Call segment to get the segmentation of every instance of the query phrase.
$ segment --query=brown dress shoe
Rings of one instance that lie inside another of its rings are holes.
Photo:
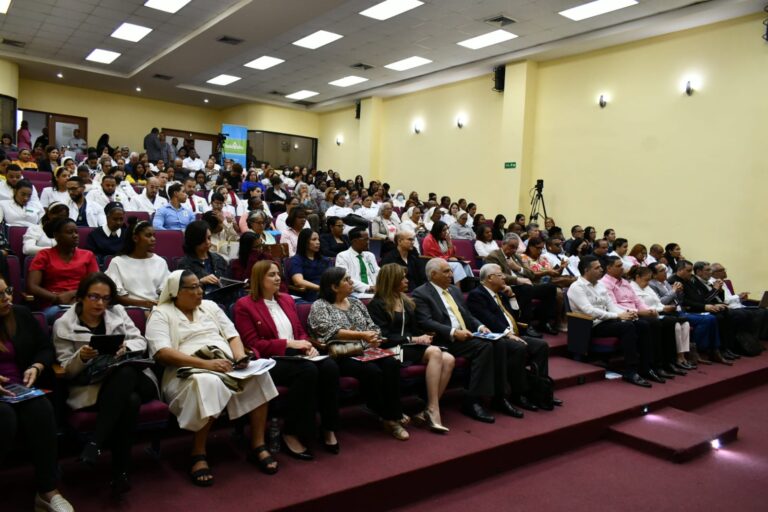
[[[734,365],[732,361],[725,358],[723,356],[720,352],[721,351],[715,351],[712,355],[712,361],[715,362],[726,365],[730,366]]]

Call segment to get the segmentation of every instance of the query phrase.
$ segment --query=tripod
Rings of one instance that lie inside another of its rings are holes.
[[[537,222],[539,215],[539,207],[543,212],[544,218],[548,218],[545,202],[542,194],[543,188],[543,181],[540,185],[538,182],[535,187],[531,189],[531,211],[529,217],[529,222]]]

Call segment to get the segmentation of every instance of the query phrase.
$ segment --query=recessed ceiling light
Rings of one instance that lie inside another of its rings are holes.
[[[60,72],[59,73],[58,72],[56,76],[58,76],[56,77],[61,79],[65,76]]]
[[[386,0],[359,13],[359,14],[382,21],[393,17],[397,15],[417,7],[424,4],[423,2],[418,0]]]
[[[110,64],[121,55],[120,53],[101,49],[94,49],[86,58],[86,60],[106,64]]]
[[[414,68],[423,65],[433,62],[431,60],[417,56],[413,56],[384,66],[385,67],[397,71],[402,71]]]
[[[504,30],[497,30],[482,35],[459,42],[457,44],[473,50],[479,49],[513,39],[519,36]]]
[[[209,99],[205,98],[203,101],[205,102],[203,103],[207,103],[205,104],[209,103]]]
[[[302,100],[319,94],[318,92],[306,90],[301,90],[294,93],[285,96],[286,98],[291,99],[298,100]]]
[[[363,82],[368,81],[368,78],[359,77],[357,76],[351,75],[328,83],[338,87],[347,87],[358,84]]]
[[[191,1],[189,0],[147,0],[143,6],[170,13],[175,13]]]
[[[636,0],[597,0],[569,9],[559,12],[559,14],[572,20],[577,21],[600,15],[634,5],[638,3]]]
[[[215,85],[220,85],[225,86],[237,81],[241,79],[241,77],[234,76],[225,74],[221,74],[207,81],[209,83]]]
[[[135,88],[136,92],[141,92],[142,88],[141,90],[141,87],[137,87]]]
[[[262,56],[243,65],[247,67],[259,70],[265,70],[284,62],[283,59],[276,58],[268,56]]]
[[[6,14],[10,6],[11,2],[11,0],[0,0],[0,14]]]
[[[310,49],[316,49],[344,37],[341,35],[323,30],[320,30],[312,34],[294,42],[292,44]]]
[[[138,42],[151,32],[151,28],[141,26],[129,23],[123,23],[110,35],[112,37],[133,42]]]

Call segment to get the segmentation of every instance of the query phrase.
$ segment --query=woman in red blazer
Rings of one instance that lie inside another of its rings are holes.
[[[473,275],[472,269],[467,263],[456,257],[454,248],[450,238],[448,226],[443,222],[438,220],[434,222],[433,226],[428,235],[424,238],[422,246],[422,252],[424,256],[440,258],[448,261],[453,273],[454,283],[458,284],[465,278]]]
[[[335,433],[338,428],[339,414],[339,371],[335,361],[329,358],[314,362],[300,357],[315,357],[319,354],[308,340],[308,336],[298,317],[294,301],[290,295],[279,292],[281,282],[280,271],[273,261],[260,261],[254,265],[251,274],[251,294],[238,300],[234,308],[235,325],[245,346],[251,349],[257,357],[275,357],[276,364],[269,372],[276,385],[289,387],[286,397],[287,410],[283,430],[283,448],[291,456],[304,460],[310,460],[314,457],[305,443],[315,435],[315,413],[320,412],[324,446],[331,453],[339,453],[339,445]]]

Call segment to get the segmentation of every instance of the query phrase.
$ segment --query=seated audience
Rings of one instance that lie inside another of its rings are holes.
[[[569,274],[575,277],[580,276],[578,266],[581,258],[589,254],[589,244],[584,238],[576,238],[570,246],[571,252],[568,253],[568,265],[567,270]]]
[[[55,239],[47,236],[44,231],[43,226],[49,222],[58,219],[68,218],[69,210],[68,205],[57,202],[53,202],[49,206],[46,212],[39,223],[28,228],[23,235],[23,254],[29,256],[34,256],[43,249],[47,248],[54,247],[56,243]]]
[[[258,210],[254,210],[248,214],[246,222],[246,229],[241,232],[244,233],[249,231],[261,236],[265,245],[274,245],[277,243],[273,234],[268,231],[270,220],[268,216],[265,212]]]
[[[340,253],[350,248],[350,244],[348,236],[343,233],[345,226],[342,219],[330,215],[326,219],[328,230],[329,231],[320,235],[321,247],[321,252],[323,256],[334,258]]]
[[[296,356],[315,357],[319,353],[310,342],[299,319],[294,301],[289,294],[280,293],[281,279],[278,265],[266,260],[254,265],[251,276],[250,295],[238,300],[234,308],[234,317],[236,328],[241,335],[244,346],[253,351],[256,357],[277,357],[275,366],[269,372],[275,384],[289,387],[286,397],[286,412],[282,438],[285,451],[290,455],[301,460],[312,460],[313,454],[306,446],[308,441],[314,438],[316,430],[315,415],[320,412],[323,446],[333,454],[339,453],[339,445],[336,435],[339,425],[339,368],[333,359],[327,358],[317,362],[298,359],[284,359],[283,356]]]
[[[592,248],[591,254],[598,258],[598,260],[603,268],[604,273],[608,266],[608,261],[609,245],[608,241],[604,239],[600,239],[595,241]]]
[[[636,264],[636,260],[632,259],[628,256],[628,251],[629,249],[627,240],[623,238],[615,238],[615,236],[612,244],[613,250],[607,255],[618,257],[622,262],[623,270],[625,274],[629,271],[634,264]]]
[[[401,229],[406,229],[416,234],[417,237],[422,238],[427,235],[428,231],[425,226],[422,219],[421,209],[417,206],[412,206],[403,213],[403,220],[401,224]]]
[[[389,250],[393,249],[394,238],[400,225],[400,220],[393,211],[392,203],[384,202],[379,210],[379,215],[374,218],[371,227],[371,238],[376,239],[384,240],[390,245]],[[383,254],[390,251],[382,249]]]
[[[283,183],[280,177],[275,175],[270,178],[271,187],[266,190],[265,199],[269,205],[271,211],[276,213],[285,212],[288,200],[291,196],[283,187]]]
[[[467,308],[484,325],[494,333],[507,333],[505,337],[492,342],[493,349],[495,389],[497,394],[502,390],[510,389],[508,396],[513,403],[527,410],[534,411],[538,409],[552,410],[555,404],[562,405],[562,401],[548,402],[537,401],[527,395],[529,391],[527,382],[526,365],[533,362],[536,366],[536,375],[548,377],[549,347],[543,339],[522,335],[514,317],[514,310],[510,300],[514,295],[511,289],[505,282],[499,266],[494,264],[484,264],[480,271],[481,285],[472,290],[467,297]],[[507,396],[507,392],[501,391],[502,396]]]
[[[67,203],[69,208],[69,217],[75,222],[78,227],[99,227],[95,225],[90,226],[88,222],[87,207],[87,201],[85,195],[85,183],[80,177],[77,176],[68,178],[67,185],[67,189],[70,198]]]
[[[310,329],[320,342],[326,344],[332,341],[359,341],[364,348],[378,348],[382,341],[380,328],[372,321],[365,306],[357,299],[351,296],[354,289],[352,279],[344,268],[331,267],[322,274],[320,285],[320,298],[312,304],[308,320]],[[400,401],[400,363],[395,357],[385,357],[366,362],[361,362],[349,356],[340,356],[335,359],[341,376],[353,377],[360,381],[362,393],[368,407],[381,418],[383,428],[396,439],[404,441],[410,437],[401,423],[405,419]]]
[[[17,160],[13,160],[11,164],[16,165],[22,170],[38,171],[38,166],[35,160],[33,159],[31,151],[28,149],[21,149],[18,153]]]
[[[625,310],[615,304],[604,287],[598,283],[603,274],[603,270],[596,256],[589,255],[582,258],[579,264],[580,278],[570,286],[567,293],[570,306],[573,312],[592,316],[592,337],[618,337],[623,353],[625,368],[623,379],[628,382],[643,387],[652,387],[651,383],[638,374],[638,367],[641,374],[646,375],[651,371],[651,351],[646,329],[635,321],[638,317],[636,312]]]
[[[66,167],[62,166],[57,168],[55,172],[52,176],[52,186],[43,188],[40,197],[40,203],[42,207],[47,209],[52,202],[56,202],[65,203],[69,201],[69,195],[67,189],[67,181],[71,175],[70,171]]]
[[[124,228],[125,218],[125,212],[122,204],[117,202],[110,202],[104,208],[106,222],[102,226],[91,231],[88,235],[86,243],[86,248],[95,254],[99,262],[103,265],[107,256],[112,256],[119,253],[125,244],[126,232]]]
[[[668,270],[668,277],[677,272],[677,266],[680,260],[685,259],[681,254],[681,250],[680,246],[676,243],[668,243],[665,247],[663,257]]]
[[[333,197],[333,205],[328,208],[325,213],[326,218],[333,216],[333,217],[337,217],[343,220],[344,218],[353,213],[352,208],[348,207],[346,201],[346,195],[342,192],[337,192]]]
[[[21,179],[14,186],[13,195],[11,199],[0,201],[0,221],[4,221],[7,226],[11,226],[28,227],[37,225],[44,214],[44,212],[39,202],[31,201],[33,187],[29,181]]]
[[[281,243],[286,243],[288,246],[288,255],[292,256],[296,254],[299,232],[303,229],[307,229],[307,217],[305,209],[300,206],[295,206],[289,210],[286,220],[286,224],[285,228],[281,230]]]
[[[157,230],[185,230],[189,224],[195,220],[195,215],[187,208],[183,206],[187,199],[186,194],[182,189],[182,184],[175,183],[168,188],[169,203],[157,209],[153,218],[153,227]]]
[[[472,277],[473,273],[469,265],[456,256],[449,232],[449,227],[441,221],[436,221],[432,226],[430,232],[424,239],[422,246],[423,255],[428,257],[445,259],[452,269],[454,282],[458,283],[468,277]]]
[[[737,293],[730,288],[727,283],[728,277],[725,267],[719,263],[712,263],[711,268],[711,276],[708,282],[714,287],[718,287],[718,282],[722,283],[719,288],[722,300],[727,305],[729,309],[736,309],[743,310],[752,320],[756,337],[763,340],[768,339],[768,309],[758,308],[751,308],[745,309],[743,302],[749,300],[749,292],[745,292]]]
[[[43,308],[47,320],[51,323],[61,310],[61,306],[74,304],[79,284],[84,277],[99,270],[95,255],[90,251],[78,248],[78,232],[74,221],[68,218],[57,218],[43,227],[47,236],[55,239],[56,243],[54,247],[40,250],[32,260],[28,269],[26,291],[36,298],[39,307]]]
[[[117,302],[124,306],[133,306],[147,308],[151,308],[156,305],[162,287],[169,274],[168,266],[166,260],[154,253],[156,241],[154,229],[148,221],[139,221],[134,217],[130,217],[128,223],[124,244],[117,256],[112,259],[106,271],[107,275],[114,281],[117,288]]]
[[[381,264],[384,265],[391,263],[396,263],[405,268],[409,287],[408,292],[410,292],[416,287],[426,282],[426,277],[424,273],[424,268],[425,262],[419,255],[416,249],[417,244],[415,234],[402,226],[395,237],[396,248],[382,257]]]
[[[299,235],[296,254],[289,259],[286,268],[287,276],[291,283],[297,289],[292,292],[305,301],[310,302],[317,300],[319,291],[320,277],[326,269],[332,266],[331,261],[320,254],[320,242],[319,235],[310,229],[302,229]]]
[[[403,366],[423,362],[426,366],[425,376],[427,393],[427,407],[421,412],[414,416],[414,420],[427,426],[432,431],[438,433],[446,433],[450,430],[443,425],[440,413],[439,400],[445,391],[450,380],[455,363],[453,355],[432,344],[433,336],[424,333],[416,323],[415,302],[405,293],[410,289],[405,270],[402,266],[390,263],[383,266],[377,278],[376,295],[368,305],[368,311],[373,321],[381,330],[381,335],[384,340],[381,347],[389,349],[398,349]]]
[[[254,264],[260,261],[267,260],[274,260],[269,247],[264,241],[263,234],[259,234],[251,232],[246,232],[241,236],[238,251],[238,257],[231,260],[230,265],[231,278],[240,281],[244,281],[250,278],[251,271]],[[288,292],[287,286],[280,291]]]
[[[471,240],[476,240],[476,234],[468,224],[468,213],[463,211],[457,213],[457,218],[456,222],[452,223],[449,228],[449,234],[452,239]]]
[[[644,267],[648,264],[647,260],[648,254],[646,247],[642,244],[635,244],[629,252],[628,256],[626,257],[630,264],[630,268],[633,266],[640,266]]]
[[[186,198],[182,205],[195,215],[204,213],[209,210],[209,205],[206,199],[196,194],[196,183],[193,177],[187,176],[182,177],[181,182]],[[219,198],[224,201],[224,195]],[[217,192],[213,192],[212,196]]]
[[[232,223],[228,223],[214,210],[210,210],[202,215],[202,220],[207,223],[211,232],[211,251],[221,255],[227,262],[234,257],[237,257],[239,248],[239,235],[234,231]]]
[[[58,477],[58,452],[57,428],[53,404],[45,397],[12,404],[0,403],[0,460],[15,447],[21,445],[26,449],[22,453],[34,466],[35,511],[70,512],[74,510],[70,503],[62,496],[56,485]],[[4,387],[15,384],[38,388],[42,383],[41,376],[54,364],[54,351],[49,337],[43,333],[37,321],[25,307],[13,306],[12,301],[13,291],[4,278],[0,276],[0,329],[2,333],[0,340],[0,395],[13,395]]]
[[[184,250],[185,256],[178,260],[176,266],[177,270],[187,270],[193,273],[198,279],[207,298],[212,297],[220,287],[220,278],[227,276],[227,264],[223,257],[216,253],[211,251],[211,232],[208,224],[204,221],[194,221],[187,226],[184,236]],[[214,299],[220,299],[217,295]]]
[[[147,322],[146,335],[151,355],[165,367],[162,382],[162,395],[181,428],[193,432],[189,476],[194,485],[205,487],[213,485],[213,476],[207,461],[206,449],[208,434],[215,420],[226,409],[229,419],[233,420],[248,414],[251,426],[247,460],[266,474],[275,474],[278,469],[277,463],[265,446],[265,431],[269,401],[278,394],[271,377],[266,373],[235,382],[220,376],[248,363],[246,353],[236,328],[217,304],[203,299],[202,285],[197,277],[189,270],[177,270],[169,275],[156,307]],[[187,368],[186,378],[179,378],[177,372],[182,367]]]
[[[150,368],[141,369],[137,366],[124,365],[111,371],[102,379],[96,379],[89,369],[108,354],[102,354],[90,345],[92,335],[121,335],[125,338],[117,352],[118,356],[128,352],[146,352],[147,343],[122,306],[116,304],[117,289],[114,282],[103,273],[94,273],[84,278],[79,284],[76,294],[76,305],[65,312],[53,325],[53,338],[57,357],[69,382],[67,404],[72,409],[96,408],[97,414],[93,439],[85,445],[79,457],[80,461],[92,467],[97,463],[101,451],[109,447],[112,453],[112,490],[116,493],[126,492],[131,488],[128,476],[133,440],[138,420],[140,405],[158,397],[158,386],[154,374]]]
[[[662,246],[658,244],[653,244],[650,248],[646,261],[647,265],[658,262],[662,263],[666,263],[664,256],[664,250]]]
[[[353,288],[353,292],[358,293],[371,293],[375,291],[375,284],[379,268],[375,257],[372,253],[368,251],[369,245],[369,235],[367,230],[362,228],[356,228],[350,231],[349,236],[351,247],[345,251],[339,253],[336,257],[335,265],[345,270],[352,280]]]
[[[141,211],[146,212],[151,215],[155,213],[158,209],[162,207],[169,202],[159,194],[160,182],[157,177],[151,177],[147,179],[145,189],[139,194],[132,198],[129,207],[133,211]]]
[[[507,221],[503,215],[499,214],[495,217],[492,227],[493,239],[500,241],[504,239],[506,232],[505,225]]]
[[[490,253],[499,249],[499,245],[493,239],[492,227],[484,224],[479,224],[476,229],[477,234],[474,246],[475,251],[480,258],[486,258]]]

